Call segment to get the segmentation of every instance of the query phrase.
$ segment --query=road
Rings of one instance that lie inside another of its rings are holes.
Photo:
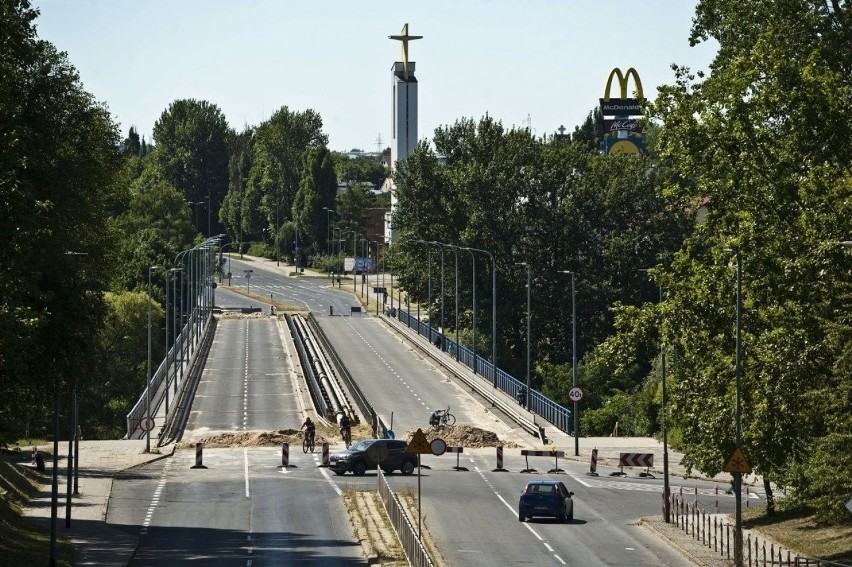
[[[194,451],[178,451],[173,458],[137,469],[115,484],[108,522],[143,534],[134,565],[158,565],[189,561],[220,565],[362,564],[361,550],[354,541],[340,495],[348,488],[374,489],[375,475],[337,477],[317,467],[319,454],[291,453],[291,467],[280,469],[280,449],[273,448],[205,449],[203,469],[192,469]],[[516,563],[587,565],[686,565],[685,559],[635,524],[640,517],[660,513],[661,480],[585,476],[586,464],[559,461],[566,474],[520,474],[526,463],[518,450],[506,449],[505,466],[511,472],[495,472],[494,449],[480,449],[463,454],[459,462],[469,471],[453,471],[454,456],[425,457],[420,483],[422,516],[448,565],[489,565]],[[460,422],[495,430],[494,415],[478,405],[466,392],[373,317],[347,313],[356,302],[350,294],[326,287],[329,281],[285,277],[264,266],[252,265],[252,291],[272,294],[274,300],[308,305],[382,419],[399,433],[425,425],[431,409],[449,406]],[[216,431],[265,430],[299,426],[302,416],[284,360],[286,356],[273,318],[219,320],[219,326],[189,421],[187,435],[195,436]],[[547,520],[519,523],[516,509],[518,496],[527,479],[552,477],[562,479],[575,494],[575,521],[563,525]],[[393,475],[388,479],[394,489],[417,491],[418,478]],[[553,465],[548,459],[530,464],[545,472]],[[733,507],[733,498],[721,496],[722,512]],[[346,316],[328,314],[329,305]],[[233,274],[243,268],[234,260]]]

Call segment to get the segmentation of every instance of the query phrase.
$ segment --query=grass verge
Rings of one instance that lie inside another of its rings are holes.
[[[812,558],[820,558],[852,565],[852,521],[838,525],[821,525],[809,513],[800,511],[778,511],[774,517],[767,517],[765,505],[750,507],[743,511],[743,527],[764,535],[782,546]]]
[[[32,565],[45,564],[49,558],[50,544],[50,532],[39,528],[21,515],[22,509],[33,495],[37,492],[39,485],[51,484],[50,472],[40,472],[34,467],[29,466],[30,452],[17,448],[0,450],[0,557],[4,565]],[[57,538],[57,566],[73,566],[73,545],[63,538]],[[45,461],[49,464],[51,455],[42,452]]]

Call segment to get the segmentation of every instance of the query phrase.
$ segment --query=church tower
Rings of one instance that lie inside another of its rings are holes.
[[[407,22],[399,35],[390,35],[389,39],[401,41],[402,61],[395,62],[392,68],[392,105],[393,137],[391,147],[391,154],[392,170],[396,168],[396,162],[413,152],[418,141],[417,122],[418,101],[417,92],[418,83],[415,74],[415,62],[408,62],[408,42],[422,38],[424,36],[412,36],[408,32]],[[396,232],[392,225],[392,216],[397,207],[395,184],[391,189],[391,211],[385,217],[385,241],[392,243],[396,240]]]

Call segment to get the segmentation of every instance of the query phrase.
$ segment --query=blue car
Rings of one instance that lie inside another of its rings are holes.
[[[520,497],[518,509],[519,521],[523,522],[537,516],[553,517],[560,521],[573,520],[573,502],[572,497],[574,493],[568,490],[562,482],[554,480],[536,480],[528,482]]]

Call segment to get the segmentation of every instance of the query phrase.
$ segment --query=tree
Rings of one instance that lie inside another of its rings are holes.
[[[107,269],[114,261],[116,231],[108,213],[120,164],[118,130],[105,109],[84,90],[74,67],[50,43],[37,39],[34,22],[38,14],[27,0],[0,3],[0,42],[4,50],[0,62],[0,101],[15,101],[0,104],[0,237],[4,243],[0,250],[0,386],[0,442],[24,433],[21,416],[29,416],[33,432],[44,433],[54,396],[63,397],[72,387],[85,385],[92,377],[95,346],[91,338],[101,325],[105,311],[102,293],[106,288]]]
[[[729,249],[736,250],[743,262],[743,317],[742,436],[744,451],[772,494],[769,482],[789,483],[815,499],[811,501],[824,518],[836,517],[843,500],[802,472],[808,470],[841,471],[843,466],[825,466],[831,457],[817,440],[832,439],[827,445],[842,447],[849,423],[828,418],[839,410],[848,415],[849,403],[835,394],[847,388],[848,376],[837,367],[850,341],[849,313],[850,261],[835,243],[852,233],[852,123],[837,118],[852,113],[852,51],[852,9],[847,2],[824,3],[794,0],[759,3],[707,0],[698,4],[691,42],[715,38],[720,46],[709,77],[692,75],[688,69],[676,67],[676,84],[662,89],[653,109],[662,123],[658,143],[659,154],[680,179],[666,189],[681,202],[709,201],[711,210],[677,254],[661,281],[668,291],[666,340],[672,345],[672,370],[677,379],[672,397],[690,461],[703,472],[718,472],[734,446],[733,322],[735,277]]]
[[[171,103],[154,125],[153,133],[157,148],[155,158],[166,180],[178,189],[186,201],[202,203],[207,210],[207,219],[197,222],[196,231],[208,237],[224,231],[218,221],[219,217],[218,211],[228,189],[229,140],[233,133],[219,107],[209,102],[192,99],[180,99]]]
[[[325,252],[324,243],[328,234],[327,216],[322,207],[333,208],[337,190],[337,181],[330,152],[324,147],[306,149],[303,159],[303,174],[301,184],[295,196],[293,205],[292,216],[304,240],[300,242],[300,248],[309,250],[315,253]]]
[[[254,139],[253,157],[244,196],[243,211],[252,211],[252,216],[244,220],[244,225],[254,237],[262,238],[264,231],[271,236],[287,221],[292,220],[293,203],[303,175],[303,154],[309,148],[317,148],[327,145],[327,137],[322,131],[322,119],[316,111],[293,112],[285,105],[258,127]]]

